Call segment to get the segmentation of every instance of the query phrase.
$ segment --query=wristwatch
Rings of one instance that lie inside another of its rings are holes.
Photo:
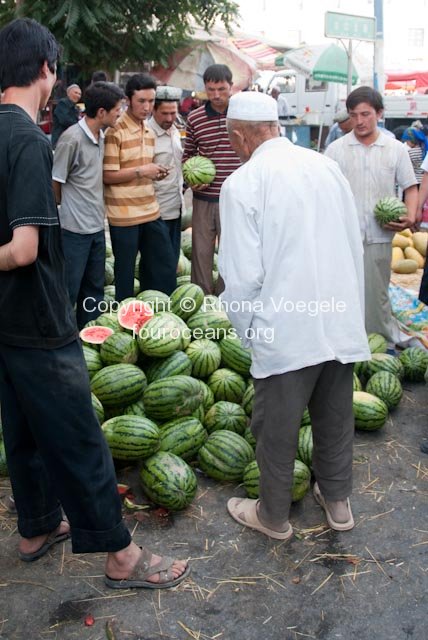
[[[136,167],[135,169],[135,173],[138,179],[141,179],[142,175],[141,177],[141,172],[139,167]]]

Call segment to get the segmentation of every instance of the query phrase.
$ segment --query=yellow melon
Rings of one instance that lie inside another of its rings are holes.
[[[425,257],[427,253],[428,233],[426,232],[415,232],[412,237],[414,245],[416,249],[421,255]]]
[[[397,262],[405,259],[405,256],[403,251],[404,250],[399,247],[393,247],[392,252],[391,266],[392,266]]]
[[[406,274],[410,274],[416,272],[418,268],[418,264],[415,260],[409,259],[405,259],[395,263],[392,268],[395,273]]]
[[[398,233],[396,233],[393,237],[392,242],[392,246],[395,247],[399,247],[403,249],[403,250],[407,247],[411,246],[411,242],[410,238],[404,236]]]
[[[404,254],[406,259],[410,259],[416,261],[418,265],[418,268],[423,268],[425,262],[424,258],[415,248],[411,247],[406,247],[404,250]]]

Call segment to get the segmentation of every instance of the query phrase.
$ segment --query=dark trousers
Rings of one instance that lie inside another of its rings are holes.
[[[71,304],[76,307],[76,317],[78,328],[81,329],[88,322],[97,318],[100,314],[99,304],[104,298],[105,262],[105,230],[92,234],[79,234],[62,229],[62,235],[63,249],[65,257],[67,283]]]
[[[173,254],[176,261],[176,266],[178,263],[181,246],[181,214],[178,218],[169,220],[164,220],[165,225],[166,224],[172,247]]]
[[[256,441],[256,457],[260,472],[260,514],[264,523],[280,529],[288,519],[291,502],[294,463],[301,420],[305,407],[308,406],[312,425],[314,443],[313,460],[313,470],[323,496],[330,501],[343,500],[350,496],[352,489],[352,464],[354,429],[354,422],[352,402],[353,394],[353,365],[333,361],[262,379],[254,379],[255,395],[251,426]]]
[[[109,450],[92,407],[89,380],[80,344],[77,340],[64,347],[50,350],[19,348],[0,344],[0,396],[3,433],[8,465],[18,516],[18,530],[23,537],[30,538],[53,531],[62,519],[61,504],[70,522],[72,535],[72,547],[74,553],[117,551],[126,547],[130,542],[130,534],[122,520],[120,499],[117,490],[115,471]]]
[[[176,287],[176,265],[167,227],[160,218],[154,221],[127,227],[110,226],[110,233],[115,262],[114,270],[115,274],[116,300],[120,301],[126,298],[134,296],[134,276],[135,262],[138,251],[140,251],[140,291],[152,289],[161,291],[169,295]]]

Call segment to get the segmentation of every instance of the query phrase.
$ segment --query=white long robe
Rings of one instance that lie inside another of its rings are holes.
[[[252,349],[252,376],[262,378],[333,360],[346,363],[370,359],[370,354],[364,327],[363,250],[356,208],[349,185],[335,163],[315,152],[294,145],[284,138],[274,138],[259,146],[248,161],[224,181],[220,196],[221,238],[219,253],[219,269],[226,286],[222,298],[231,321],[244,344]]]

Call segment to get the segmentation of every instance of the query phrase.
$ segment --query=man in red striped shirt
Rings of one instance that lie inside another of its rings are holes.
[[[226,117],[232,85],[232,73],[225,64],[213,64],[205,70],[203,78],[208,99],[206,104],[192,111],[188,117],[183,162],[189,158],[198,155],[210,158],[216,166],[216,175],[212,184],[193,187],[192,242],[192,269],[191,280],[202,287],[205,294],[220,293],[225,287],[220,277],[214,287],[212,275],[215,242],[220,236],[219,200],[220,190],[225,179],[240,166],[241,162],[230,146],[226,126]]]

